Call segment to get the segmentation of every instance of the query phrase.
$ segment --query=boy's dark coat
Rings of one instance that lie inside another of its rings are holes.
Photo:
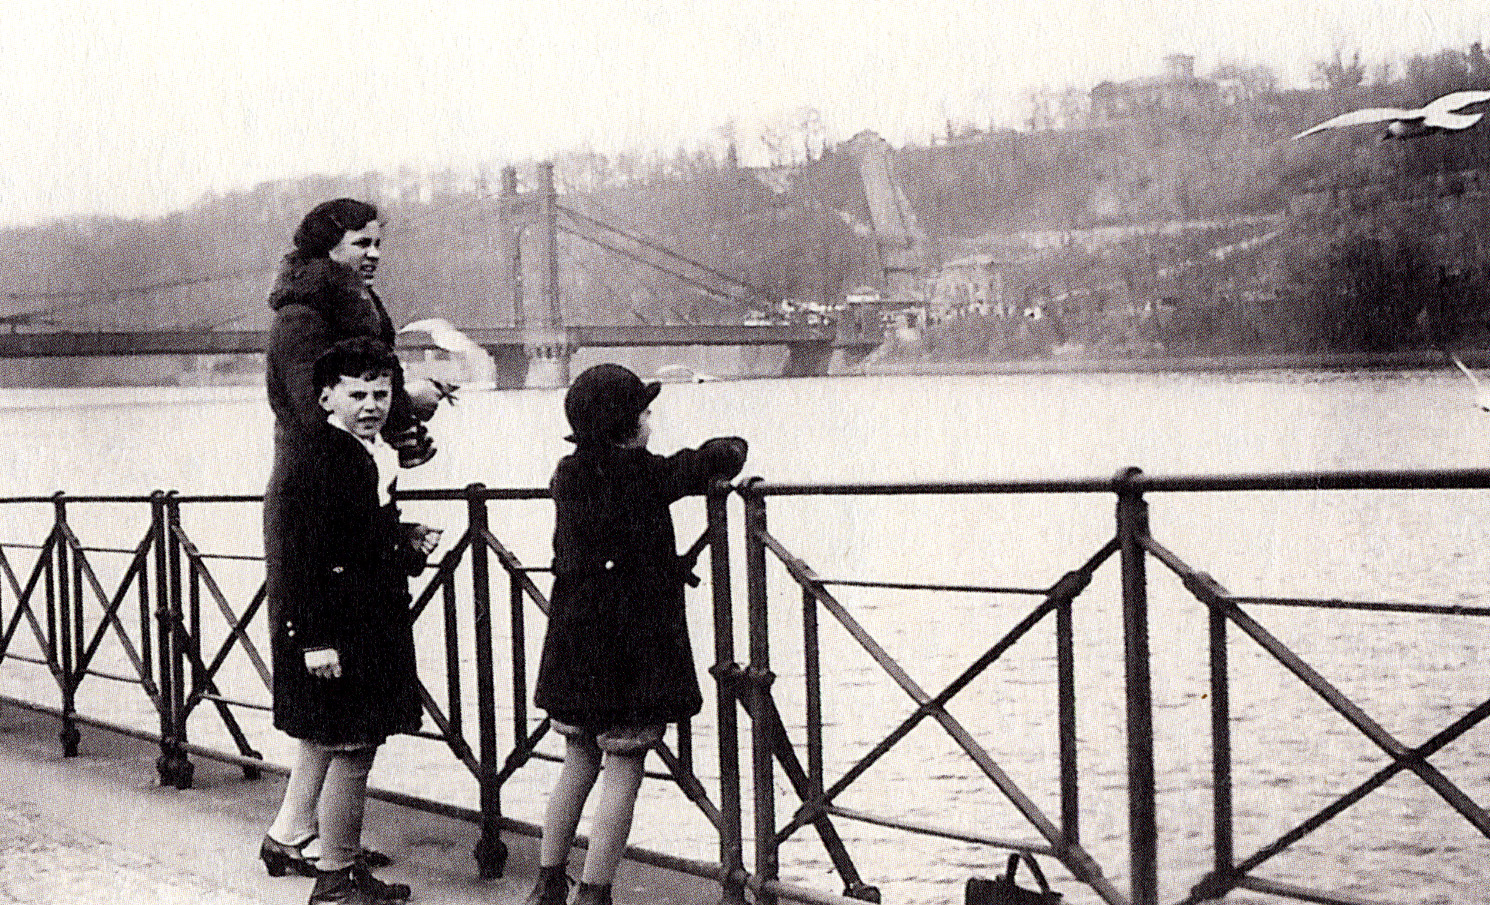
[[[392,344],[395,337],[392,321],[373,292],[363,293],[360,276],[350,268],[324,257],[305,258],[293,253],[285,257],[268,300],[275,313],[267,352],[266,385],[268,399],[275,417],[274,462],[265,494],[263,514],[266,591],[276,644],[276,726],[279,722],[280,683],[285,683],[287,731],[300,738],[313,729],[311,718],[293,715],[301,709],[295,702],[315,680],[305,672],[298,639],[288,660],[277,614],[305,604],[309,569],[305,553],[306,531],[316,531],[324,519],[321,514],[307,515],[306,481],[326,465],[320,449],[328,436],[365,459],[366,455],[349,436],[328,426],[312,376],[315,359],[337,341],[356,336],[368,336]],[[401,373],[395,373],[393,404],[384,436],[413,423]],[[346,488],[348,499],[376,501],[374,478],[367,478],[367,490]]]
[[[642,449],[584,445],[560,462],[550,484],[556,510],[552,603],[535,692],[535,703],[560,720],[599,729],[619,724],[640,725],[681,721],[699,712],[702,704],[684,613],[685,569],[680,565],[669,505],[683,496],[704,493],[712,479],[733,477],[743,466],[747,446],[740,438],[717,438],[665,458]]]
[[[378,742],[388,735],[417,730],[421,720],[407,576],[420,570],[425,559],[405,541],[396,505],[378,506],[376,464],[357,440],[347,432],[326,425],[291,460],[280,489],[280,554],[275,594],[269,600],[273,669],[274,726],[294,737],[330,744]],[[302,652],[319,647],[337,649],[343,673],[340,679],[320,679],[307,673]]]

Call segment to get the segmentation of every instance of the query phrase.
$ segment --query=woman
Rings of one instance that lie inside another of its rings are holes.
[[[312,378],[313,362],[339,340],[366,335],[393,347],[396,336],[390,317],[371,285],[380,261],[382,227],[374,205],[344,197],[318,205],[305,216],[293,236],[293,250],[285,256],[268,302],[275,312],[267,356],[266,387],[276,423],[275,468],[278,473],[297,443],[318,431],[325,419]],[[393,406],[382,436],[399,450],[402,467],[419,465],[433,456],[434,448],[412,408],[400,372],[395,374]],[[269,491],[276,488],[276,476],[271,475]]]
[[[294,551],[288,548],[295,533],[292,484],[307,462],[314,460],[328,423],[314,375],[315,361],[339,341],[356,337],[376,338],[391,347],[396,335],[390,318],[371,285],[380,259],[381,226],[375,206],[346,197],[322,203],[306,214],[293,236],[293,250],[285,256],[268,301],[275,312],[267,356],[266,387],[275,422],[275,458],[264,500],[264,542],[268,609],[271,627],[280,625],[288,608],[286,597],[297,592],[290,574]],[[272,876],[292,872],[309,877],[317,877],[316,840],[320,833],[315,805],[327,764],[297,757],[279,816],[262,842],[260,855]],[[434,447],[411,406],[399,367],[392,371],[392,400],[381,436],[398,451],[399,464],[405,468],[424,463],[434,454]],[[365,869],[388,864],[387,856],[363,850],[357,872],[376,899],[407,898],[407,886],[379,884]]]

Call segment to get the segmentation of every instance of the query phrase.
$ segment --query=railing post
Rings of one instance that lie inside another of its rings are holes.
[[[154,559],[155,624],[160,710],[160,755],[155,762],[161,785],[174,785],[178,760],[180,753],[175,739],[174,684],[177,680],[172,663],[172,636],[167,557],[167,541],[168,529],[164,492],[157,490],[151,493],[151,530]]]
[[[1063,840],[1067,847],[1077,845],[1080,839],[1080,820],[1078,770],[1078,745],[1076,715],[1073,598],[1069,595],[1062,598],[1056,610],[1057,681],[1058,705],[1058,742],[1060,765],[1061,828]]]
[[[62,726],[58,736],[64,757],[75,757],[78,752],[80,734],[75,721],[77,685],[81,677],[76,673],[76,666],[79,661],[78,646],[83,630],[73,605],[73,598],[79,589],[70,579],[70,554],[64,531],[67,521],[66,506],[63,493],[59,490],[53,497],[56,544],[54,550],[57,629],[54,646],[60,671]]]
[[[186,614],[184,605],[181,546],[177,533],[180,523],[180,506],[173,489],[164,495],[165,523],[165,545],[168,591],[168,605],[167,632],[171,640],[170,648],[172,682],[169,688],[172,704],[174,757],[172,763],[172,784],[180,790],[192,787],[194,767],[184,751],[188,736],[186,699],[189,681],[186,672],[186,648],[192,643],[186,623]]]
[[[706,500],[708,524],[714,623],[715,664],[710,671],[716,682],[721,825],[720,836],[720,858],[723,875],[721,905],[744,905],[745,900],[738,720],[736,696],[740,689],[741,667],[735,660],[731,578],[729,559],[727,508],[729,485],[721,480],[710,487]]]
[[[1213,744],[1213,799],[1215,876],[1227,877],[1234,867],[1232,777],[1227,636],[1227,619],[1218,607],[1211,607],[1209,612],[1211,717]]]
[[[750,661],[745,674],[751,715],[756,881],[756,902],[760,905],[775,905],[776,896],[763,887],[779,878],[779,854],[775,836],[774,777],[774,725],[769,706],[769,690],[774,677],[770,669],[765,545],[760,535],[766,528],[765,500],[747,484],[742,490],[744,501]]]
[[[500,837],[501,811],[496,725],[493,653],[487,540],[488,527],[484,484],[474,483],[466,487],[473,588],[474,623],[473,632],[476,650],[477,695],[479,742],[479,775],[481,832],[473,853],[481,878],[488,879],[503,876],[508,849]]]
[[[1145,559],[1146,553],[1141,541],[1148,535],[1148,507],[1135,483],[1141,469],[1130,467],[1120,471],[1113,481],[1118,496],[1116,516],[1121,566],[1127,711],[1128,785],[1130,865],[1130,898],[1133,905],[1157,905],[1157,832],[1152,704]]]

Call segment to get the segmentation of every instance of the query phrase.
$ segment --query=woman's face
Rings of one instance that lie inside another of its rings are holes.
[[[347,230],[340,241],[328,254],[329,258],[350,268],[359,273],[365,283],[372,283],[380,258],[381,226],[378,220],[372,220],[359,230]]]

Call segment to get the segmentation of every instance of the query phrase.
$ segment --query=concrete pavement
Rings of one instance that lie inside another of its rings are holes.
[[[244,781],[240,769],[197,757],[194,787],[185,791],[159,787],[154,765],[155,745],[84,727],[79,757],[62,758],[57,740],[58,720],[11,706],[0,706],[0,902],[45,905],[187,905],[299,905],[307,900],[312,881],[299,877],[269,878],[257,858],[258,844],[280,800],[284,779],[268,773],[259,781]],[[503,879],[479,880],[471,853],[478,831],[472,824],[375,800],[368,802],[366,843],[394,856],[396,863],[378,873],[384,880],[408,883],[414,890],[413,904],[491,905],[523,902],[536,874],[536,850],[533,839],[504,832],[511,853]],[[615,885],[616,902],[664,905],[716,905],[720,892],[716,883],[627,861]],[[577,876],[580,853],[571,864],[571,875]]]

